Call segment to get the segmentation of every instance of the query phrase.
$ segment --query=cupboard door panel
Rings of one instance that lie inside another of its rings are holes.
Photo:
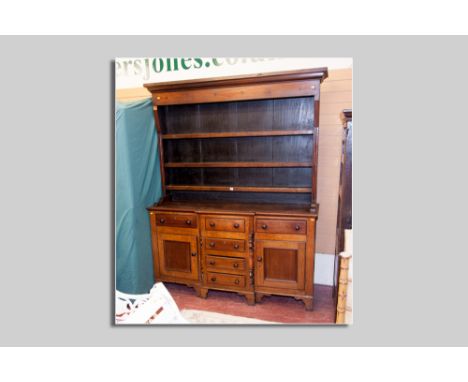
[[[177,235],[160,233],[158,236],[158,247],[160,267],[160,273],[163,275],[175,277],[180,277],[186,279],[198,280],[198,264],[197,241],[197,236]]]
[[[267,241],[257,241],[255,244],[255,258],[256,262],[255,271],[255,280],[257,286],[303,290],[305,285],[304,281],[305,273],[305,243],[299,242],[279,241],[269,240]]]

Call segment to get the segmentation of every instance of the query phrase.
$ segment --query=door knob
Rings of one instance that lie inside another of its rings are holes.
[[[299,226],[301,225],[295,225],[295,230],[298,231],[299,231],[301,227]]]
[[[236,279],[235,282],[236,286],[237,285],[240,283],[239,279]]]
[[[260,227],[265,230],[266,229],[269,227],[265,224],[264,224]]]
[[[236,229],[240,227],[241,226],[237,223],[235,223],[234,225],[234,229],[235,227]]]
[[[239,249],[239,244],[235,244],[234,247],[235,249]]]
[[[165,219],[163,218],[162,218],[159,220],[161,224],[164,224],[165,223]]]
[[[211,280],[213,282],[217,281],[216,280],[216,277],[212,277]]]
[[[214,247],[215,245],[215,243],[214,242],[210,242],[209,245],[210,247]]]
[[[215,223],[213,222],[211,222],[209,223],[210,227],[214,227],[215,225]]]
[[[191,225],[192,221],[190,220],[186,220],[186,224],[189,225]]]
[[[210,265],[215,265],[215,261],[212,260],[210,261],[209,262]]]
[[[233,266],[234,268],[238,268],[239,266],[239,264],[238,263],[234,263]]]
[[[262,262],[263,258],[262,260],[262,257],[258,257],[257,260],[258,262]]]
[[[197,256],[197,252],[196,254],[195,252],[191,254],[194,258],[195,257]]]

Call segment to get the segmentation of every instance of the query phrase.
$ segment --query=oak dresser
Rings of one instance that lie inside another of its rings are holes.
[[[306,309],[313,309],[315,241],[318,206],[316,202],[320,88],[321,83],[327,76],[327,68],[265,74],[148,84],[144,85],[152,94],[154,114],[158,136],[158,146],[163,194],[161,199],[148,208],[151,225],[155,280],[182,283],[192,287],[200,297],[206,298],[209,290],[221,290],[240,293],[245,296],[249,304],[259,303],[264,295],[280,295],[291,296],[304,302]]]

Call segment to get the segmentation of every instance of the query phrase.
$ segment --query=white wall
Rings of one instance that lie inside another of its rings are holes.
[[[333,285],[334,256],[329,254],[316,253],[315,262],[315,270],[314,283],[316,284],[329,285]]]

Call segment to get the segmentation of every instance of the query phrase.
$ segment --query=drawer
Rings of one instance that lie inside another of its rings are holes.
[[[304,219],[293,219],[289,220],[283,219],[265,219],[261,218],[256,220],[255,231],[259,233],[287,234],[300,234],[304,235],[307,231],[307,221]]]
[[[244,252],[246,245],[244,240],[221,239],[209,238],[204,238],[205,244],[205,248],[208,250],[227,251]]]
[[[208,255],[206,258],[206,264],[207,268],[212,270],[229,271],[244,271],[246,267],[244,259],[240,258],[233,258],[217,256],[212,256]]]
[[[221,286],[238,287],[240,288],[245,287],[245,276],[241,275],[234,275],[219,273],[207,272],[207,281],[208,285],[215,286]]]
[[[176,214],[156,213],[156,226],[164,226],[186,228],[197,228],[197,216],[194,214]]]
[[[245,218],[225,218],[211,217],[207,217],[205,221],[205,231],[219,231],[232,232],[236,232],[245,233]]]

